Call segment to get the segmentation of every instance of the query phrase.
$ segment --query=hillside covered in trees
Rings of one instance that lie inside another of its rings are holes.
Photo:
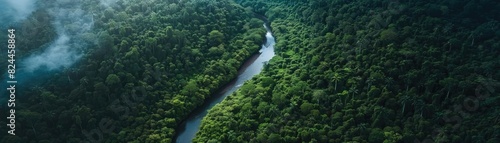
[[[257,17],[264,16],[269,20],[276,42],[276,55],[265,67],[262,73],[246,83],[241,88],[210,110],[193,142],[261,142],[265,143],[288,142],[376,142],[392,143],[403,142],[500,142],[500,56],[500,3],[493,0],[445,0],[439,1],[421,0],[186,0],[40,0],[31,5],[37,9],[23,11],[29,16],[10,27],[16,29],[16,58],[19,81],[16,93],[16,136],[6,134],[8,128],[0,128],[0,143],[57,143],[61,142],[152,143],[171,143],[181,122],[222,87],[236,77],[243,62],[259,51],[266,31]],[[1,112],[8,111],[5,93],[1,93]],[[9,17],[1,15],[0,29],[9,24]],[[4,127],[8,122],[3,115],[0,122]],[[0,62],[1,71],[5,72],[6,62]],[[7,41],[7,34],[1,34],[0,41]],[[1,88],[5,88],[5,78],[1,77]],[[16,5],[34,0],[21,0]],[[5,6],[13,3],[7,3],[0,8],[13,9]]]
[[[276,37],[276,55],[266,67],[263,73],[241,87],[241,89],[210,110],[202,122],[202,126],[196,137],[194,142],[327,142],[382,142],[386,143],[403,142],[482,142],[495,143],[500,142],[500,102],[499,98],[500,40],[500,3],[492,0],[472,0],[468,1],[450,0],[437,1],[423,0],[418,1],[406,0],[387,1],[381,0],[314,0],[310,1],[260,0],[236,0],[240,4],[268,17]]]
[[[57,0],[52,1],[43,0],[37,3],[38,9],[16,27],[18,34],[17,43],[19,52],[16,60],[21,61],[30,55],[43,51],[53,41],[61,37],[60,33],[67,35],[66,41],[77,39],[89,46],[77,48],[78,44],[71,45],[73,51],[83,51],[81,59],[72,66],[59,67],[43,72],[33,72],[32,79],[23,83],[38,82],[29,86],[21,86],[18,90],[16,109],[16,136],[7,135],[3,127],[0,142],[5,143],[38,142],[42,143],[69,142],[135,142],[148,143],[171,142],[178,124],[193,110],[221,86],[235,77],[239,67],[248,57],[257,52],[264,38],[265,32],[261,20],[255,18],[252,12],[229,0],[185,0],[181,1],[119,0],[113,3],[102,3],[111,1],[80,0],[74,1]],[[80,31],[84,26],[92,26],[92,29],[84,32]],[[78,19],[88,21],[89,25],[77,23]],[[35,81],[41,76],[49,76],[40,81]],[[64,59],[57,59],[53,62],[64,62]],[[6,120],[0,120],[5,127]],[[9,111],[3,107],[1,111]]]

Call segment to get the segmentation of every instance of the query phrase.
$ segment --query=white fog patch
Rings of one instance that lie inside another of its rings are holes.
[[[109,7],[118,1],[119,0],[100,0],[100,4],[106,7]]]
[[[36,9],[35,0],[0,0],[0,27],[10,26],[14,23],[19,22],[27,18]]]
[[[50,45],[40,52],[36,52],[32,55],[23,60],[22,66],[26,68],[25,71],[29,73],[33,73],[37,71],[49,71],[58,70],[69,67],[78,61],[83,56],[83,52],[89,44],[88,41],[97,40],[95,39],[88,39],[82,40],[82,37],[90,37],[87,35],[92,35],[91,30],[93,26],[92,14],[80,9],[79,1],[58,0],[47,10],[52,17],[54,17],[52,24],[56,28],[57,37]]]
[[[37,69],[41,68],[47,70],[53,70],[72,65],[75,61],[81,57],[81,55],[71,49],[71,40],[68,36],[64,35],[60,35],[55,42],[50,45],[43,53],[32,56],[25,60],[26,66],[26,72],[32,72]]]
[[[24,19],[32,13],[35,9],[35,0],[0,0],[1,1],[5,1],[7,2],[2,2],[0,3],[8,5],[6,10],[8,14],[11,14],[16,21]],[[10,12],[9,10],[10,8]]]

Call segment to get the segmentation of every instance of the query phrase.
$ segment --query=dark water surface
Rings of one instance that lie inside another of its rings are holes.
[[[259,52],[261,53],[255,55],[247,60],[238,71],[238,76],[236,79],[224,86],[224,88],[216,94],[212,96],[212,99],[210,99],[200,107],[193,112],[191,114],[185,122],[181,124],[181,127],[176,137],[176,143],[190,143],[195,136],[199,129],[201,124],[201,120],[207,115],[207,111],[215,105],[219,103],[226,97],[241,87],[244,82],[250,79],[261,72],[265,63],[266,63],[275,55],[274,48],[275,40],[273,36],[269,27],[265,23],[264,25],[267,31],[266,35],[266,43],[263,44]]]

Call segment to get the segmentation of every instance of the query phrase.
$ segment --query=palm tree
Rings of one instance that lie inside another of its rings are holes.
[[[402,114],[404,114],[405,109],[406,105],[406,103],[408,103],[411,99],[409,96],[405,95],[401,97],[400,102],[402,104],[403,104],[402,110]]]
[[[359,91],[358,90],[355,86],[352,86],[349,90],[350,94],[351,92],[352,94],[351,100],[354,101],[354,96],[356,93],[357,95]]]
[[[395,83],[396,85],[396,83],[392,77],[389,77],[385,79],[385,84],[388,85],[393,86]]]
[[[369,77],[366,82],[368,84],[367,88],[367,92],[370,90],[371,86],[375,81],[375,79],[371,77]]]
[[[334,73],[334,74],[333,78],[332,78],[335,83],[335,91],[337,91],[337,84],[340,79],[341,79],[341,75],[340,77],[339,73]]]
[[[344,104],[340,101],[342,100],[334,100],[336,101],[332,104],[332,108],[336,110],[338,109],[336,108],[341,108]]]
[[[456,79],[449,77],[448,77],[438,82],[443,86],[444,86],[447,91],[447,92],[445,100],[447,100],[450,94],[450,92],[453,88],[454,87],[457,85],[458,81]]]
[[[362,123],[358,125],[360,133],[360,137],[362,134],[363,133],[367,130],[367,129],[366,125],[367,127],[367,123]]]
[[[420,117],[422,117],[423,111],[426,104],[425,103],[422,99],[418,99],[420,100],[416,100],[413,104],[415,111],[415,113],[420,112]]]
[[[347,97],[345,97],[349,95],[349,91],[345,90],[342,91],[344,92],[337,94],[341,96],[341,101],[343,98],[344,102],[344,106],[346,103]]]

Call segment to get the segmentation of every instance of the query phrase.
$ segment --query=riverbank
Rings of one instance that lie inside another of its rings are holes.
[[[264,64],[271,59],[274,55],[274,48],[273,46],[275,42],[267,23],[263,25],[267,32],[265,43],[261,45],[260,53],[256,54],[252,56],[242,65],[238,71],[238,77],[234,79],[223,87],[223,88],[210,98],[205,101],[203,105],[193,111],[186,120],[182,122],[176,131],[181,131],[176,134],[175,139],[177,143],[181,143],[190,142],[194,138],[196,133],[200,127],[201,121],[208,111],[218,103],[238,89],[243,83],[259,73],[263,68]]]

